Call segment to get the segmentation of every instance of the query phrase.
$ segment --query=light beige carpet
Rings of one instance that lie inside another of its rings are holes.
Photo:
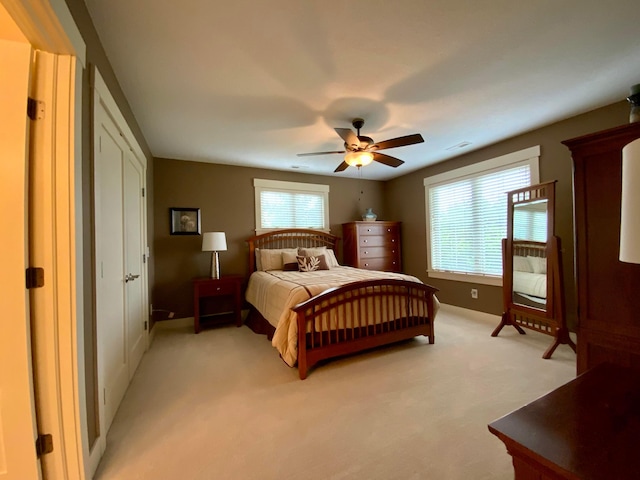
[[[513,479],[511,460],[502,443],[488,431],[487,424],[575,377],[575,354],[565,345],[559,347],[551,360],[540,358],[552,338],[529,330],[523,337],[510,326],[497,338],[489,337],[499,317],[443,305],[436,321],[436,343],[432,346],[422,337],[379,350],[328,362],[311,371],[307,380],[299,381],[296,370],[285,365],[265,337],[256,335],[247,328],[231,326],[205,330],[197,336],[183,321],[158,323],[155,340],[142,361],[109,432],[107,450],[95,476],[96,480],[325,479]]]

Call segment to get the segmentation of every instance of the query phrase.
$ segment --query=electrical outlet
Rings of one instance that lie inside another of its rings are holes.
[[[471,296],[473,299],[477,299],[478,297],[478,289],[474,288],[472,288],[471,291]]]

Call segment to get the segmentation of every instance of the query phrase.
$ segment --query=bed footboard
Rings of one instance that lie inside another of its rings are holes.
[[[427,336],[431,345],[435,340],[433,322],[435,313],[434,296],[437,289],[425,284],[408,281],[388,279],[356,282],[326,291],[294,307],[297,314],[298,330],[298,368],[300,379],[306,378],[308,370],[321,360],[352,353],[411,338],[421,335]]]

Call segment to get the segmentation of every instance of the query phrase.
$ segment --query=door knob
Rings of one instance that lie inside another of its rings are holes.
[[[141,275],[127,274],[125,277],[125,283],[132,281],[139,277]]]

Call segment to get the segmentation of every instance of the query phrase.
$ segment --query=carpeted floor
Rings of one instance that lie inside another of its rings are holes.
[[[498,338],[489,337],[500,318],[443,304],[436,320],[436,343],[430,346],[424,337],[392,346],[326,363],[311,371],[307,380],[299,381],[296,370],[285,365],[265,337],[256,335],[245,327],[225,326],[193,334],[192,326],[182,321],[158,323],[154,342],[142,361],[109,431],[107,449],[96,474],[95,480],[328,479],[461,479],[513,479],[511,460],[502,443],[488,431],[487,424],[575,377],[575,354],[565,345],[558,347],[552,359],[544,361],[541,356],[552,338],[528,330],[525,337],[506,327]]]

